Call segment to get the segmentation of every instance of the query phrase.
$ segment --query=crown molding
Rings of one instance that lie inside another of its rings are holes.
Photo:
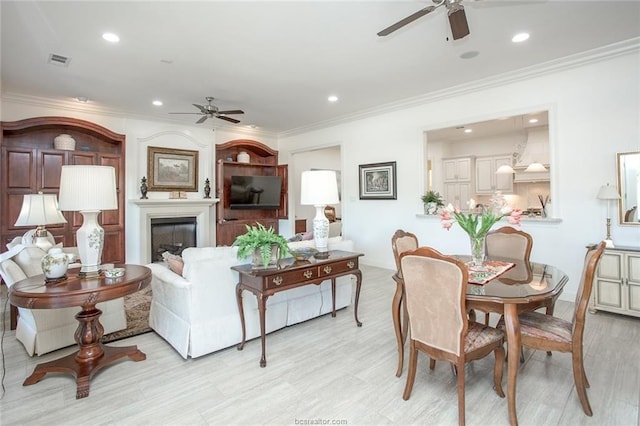
[[[635,37],[624,41],[546,62],[462,84],[389,103],[336,118],[289,130],[278,133],[278,137],[286,137],[362,119],[382,114],[422,105],[504,85],[570,69],[638,52],[640,51],[640,37]]]

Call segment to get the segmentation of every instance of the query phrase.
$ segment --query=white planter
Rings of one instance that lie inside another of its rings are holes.
[[[67,271],[69,259],[68,260],[67,254],[63,253],[62,249],[58,248],[52,248],[42,259],[41,264],[43,272],[46,278],[51,280],[54,279],[58,279],[64,277]]]
[[[54,138],[54,148],[61,150],[75,150],[76,142],[74,138],[67,134],[60,134]]]

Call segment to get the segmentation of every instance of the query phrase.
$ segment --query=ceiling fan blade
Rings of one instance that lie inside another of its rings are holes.
[[[201,115],[201,113],[195,113],[179,112],[169,112],[169,114],[180,114],[197,115]]]
[[[451,10],[448,12],[448,16],[453,39],[456,40],[463,38],[470,34],[468,23],[466,18],[466,14],[464,9],[462,7],[456,10]]]
[[[392,25],[377,33],[378,36],[386,36],[399,29],[421,17],[435,10],[437,6],[428,6],[417,12],[413,14],[408,16]]]
[[[205,115],[199,119],[196,123],[197,124],[203,123],[205,121],[209,118],[207,115]]]
[[[204,106],[196,104],[191,104],[194,106],[199,109],[202,113],[206,113],[207,112]]]
[[[228,115],[229,114],[244,114],[244,111],[240,110],[229,110],[225,111],[218,111],[218,114]]]
[[[221,115],[216,115],[217,118],[228,121],[234,123],[238,123],[241,121],[232,118]]]

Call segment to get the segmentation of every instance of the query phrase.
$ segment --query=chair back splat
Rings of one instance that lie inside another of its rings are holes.
[[[428,247],[421,247],[415,250],[403,253],[400,258],[400,265],[405,287],[405,297],[409,320],[410,336],[410,350],[408,375],[402,399],[409,400],[416,376],[418,351],[424,352],[431,358],[430,369],[435,369],[435,359],[450,361],[456,367],[457,373],[459,424],[465,425],[465,364],[470,361],[482,358],[493,352],[495,357],[494,374],[494,386],[498,395],[503,398],[502,379],[504,359],[504,335],[502,331],[474,322],[468,323],[466,308],[466,288],[468,280],[468,272],[464,263],[457,259],[443,255],[436,250]]]

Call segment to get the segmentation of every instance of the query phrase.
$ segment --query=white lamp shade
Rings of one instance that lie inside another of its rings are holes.
[[[607,183],[606,185],[602,185],[599,190],[597,196],[598,199],[605,200],[615,200],[620,199],[620,195],[618,193],[616,188],[612,186],[611,186]]]
[[[312,171],[303,171],[301,177],[301,194],[300,203],[303,205],[320,205],[335,204],[339,203],[336,173],[330,170],[314,170]]]
[[[525,170],[525,172],[545,172],[548,170],[542,164],[537,162],[532,162]]]
[[[58,203],[55,194],[24,194],[22,207],[16,222],[14,226],[36,226],[54,224],[66,223],[66,220],[58,208]]]
[[[515,172],[515,171],[511,166],[504,164],[506,165],[502,165],[497,169],[496,174],[514,174]]]
[[[71,165],[62,167],[60,182],[59,203],[60,210],[65,211],[78,211],[113,210],[118,208],[115,175],[115,168],[108,166],[98,166]]]

